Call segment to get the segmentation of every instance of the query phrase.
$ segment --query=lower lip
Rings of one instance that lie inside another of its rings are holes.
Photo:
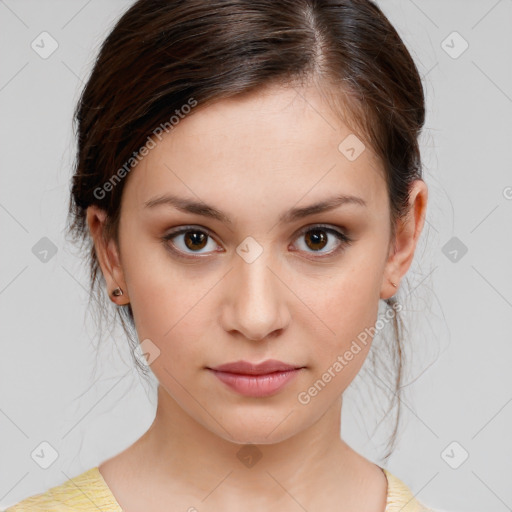
[[[273,395],[279,391],[299,373],[300,369],[295,369],[284,371],[261,375],[255,375],[237,374],[215,370],[211,370],[216,377],[236,392],[246,396],[257,397],[261,397]]]

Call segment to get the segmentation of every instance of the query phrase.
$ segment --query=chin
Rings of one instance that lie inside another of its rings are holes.
[[[285,426],[282,418],[271,422],[270,426],[268,421],[259,423],[255,421],[248,424],[239,424],[236,429],[232,427],[228,427],[229,433],[221,428],[215,428],[214,433],[226,441],[239,445],[270,445],[282,442],[293,436],[296,432],[296,422],[294,425],[293,432],[290,428],[292,423],[288,424],[288,428]]]

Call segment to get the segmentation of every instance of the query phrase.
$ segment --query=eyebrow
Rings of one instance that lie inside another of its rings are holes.
[[[144,203],[145,208],[153,208],[164,205],[173,207],[183,212],[195,214],[218,220],[226,224],[232,225],[233,221],[224,213],[218,209],[201,201],[197,201],[180,197],[170,194],[166,194],[152,198]],[[335,196],[319,202],[303,207],[295,207],[283,213],[278,220],[280,224],[293,222],[314,214],[320,213],[332,210],[341,206],[350,204],[364,207],[368,206],[362,198],[356,196],[343,194]]]

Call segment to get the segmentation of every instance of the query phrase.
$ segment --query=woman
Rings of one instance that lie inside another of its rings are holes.
[[[19,503],[7,510],[194,511],[325,510],[369,512],[427,510],[397,477],[357,453],[340,436],[342,396],[360,369],[370,349],[380,300],[389,307],[385,317],[396,326],[400,305],[394,296],[411,263],[424,222],[428,195],[422,176],[418,139],[425,117],[423,89],[417,68],[395,29],[375,4],[369,0],[211,1],[138,0],[122,17],[104,42],[77,108],[78,152],[70,205],[70,232],[90,245],[91,288],[106,289],[126,329],[135,328],[144,358],[134,360],[145,370],[144,361],[159,381],[157,414],[149,430],[128,449],[63,484]],[[397,358],[400,363],[401,339],[397,337]]]

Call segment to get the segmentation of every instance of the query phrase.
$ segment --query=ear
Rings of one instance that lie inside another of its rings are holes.
[[[417,179],[411,185],[409,197],[409,212],[405,218],[397,222],[395,239],[391,241],[390,248],[382,282],[380,296],[381,299],[387,299],[396,293],[396,289],[390,282],[394,282],[398,287],[401,280],[408,270],[413,260],[414,255],[418,240],[423,228],[426,215],[428,192],[427,186],[423,180]]]
[[[129,303],[128,291],[120,262],[119,250],[114,240],[106,240],[104,235],[105,231],[105,221],[107,217],[106,211],[94,205],[87,207],[87,221],[90,233],[93,239],[97,258],[103,275],[107,285],[107,289],[110,299],[118,305],[125,305]],[[123,295],[117,297],[112,295],[113,290],[119,287],[123,290]]]

